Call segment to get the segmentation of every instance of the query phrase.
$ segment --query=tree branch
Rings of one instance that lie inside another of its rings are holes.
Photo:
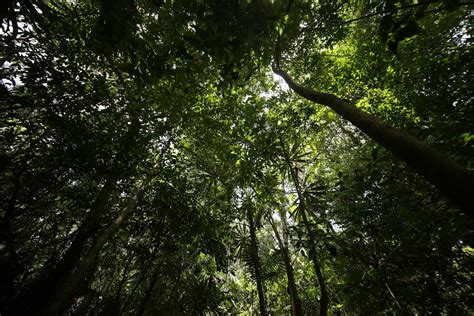
[[[293,91],[306,99],[322,105],[326,105],[342,117],[350,122],[380,145],[391,151],[396,156],[406,162],[428,181],[435,186],[462,209],[470,218],[474,220],[474,207],[472,203],[472,196],[474,196],[474,174],[456,162],[417,138],[393,127],[376,117],[361,110],[352,104],[332,94],[315,91],[297,84],[286,72],[273,67],[274,73],[282,77]]]

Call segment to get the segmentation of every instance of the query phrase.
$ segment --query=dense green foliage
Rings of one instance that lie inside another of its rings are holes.
[[[306,87],[339,96],[387,123],[408,132],[445,153],[472,173],[474,169],[474,136],[472,4],[453,1],[397,1],[249,0],[245,1],[167,0],[145,0],[19,1],[11,0],[1,3],[0,84],[0,315],[198,315],[219,313],[325,315],[326,304],[329,315],[470,315],[474,301],[472,282],[474,261],[472,212],[461,209],[409,166],[334,112],[297,95],[271,70],[276,63]]]

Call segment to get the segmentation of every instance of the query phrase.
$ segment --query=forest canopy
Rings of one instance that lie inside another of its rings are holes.
[[[332,315],[469,315],[473,313],[474,229],[474,185],[473,2],[449,0],[332,0],[5,0],[0,5],[0,315],[6,315]]]

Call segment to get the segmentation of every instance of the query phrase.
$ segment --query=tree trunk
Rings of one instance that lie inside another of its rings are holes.
[[[313,262],[314,269],[320,288],[321,292],[320,305],[320,316],[327,316],[328,309],[329,305],[329,295],[325,281],[321,270],[317,253],[316,248],[316,237],[310,222],[307,216],[307,210],[305,198],[300,185],[298,176],[297,172],[293,167],[291,163],[290,158],[284,144],[280,138],[280,141],[283,151],[284,158],[290,170],[290,174],[293,181],[296,189],[299,202],[299,206],[302,218],[309,237],[310,257]]]
[[[309,236],[310,252],[310,257],[313,262],[313,267],[319,283],[321,292],[320,303],[320,316],[327,316],[329,304],[329,295],[325,281],[321,270],[317,253],[315,246],[316,239],[314,235],[314,232],[308,219],[306,214],[306,210],[301,209],[304,224]]]
[[[282,221],[283,239],[281,237],[275,224],[271,218],[269,220],[274,232],[278,242],[282,255],[285,267],[286,275],[287,273],[288,287],[291,301],[292,311],[292,316],[302,316],[303,314],[301,301],[299,297],[294,276],[293,266],[292,266],[287,243],[288,230],[286,222],[286,218],[282,217]],[[285,215],[282,211],[280,215]]]
[[[45,304],[40,313],[42,315],[49,315],[53,316],[58,315],[67,302],[73,298],[78,285],[84,277],[88,270],[94,263],[102,248],[108,241],[119,229],[125,221],[131,214],[142,199],[145,188],[151,180],[152,176],[148,176],[143,183],[130,200],[126,207],[122,211],[99,235],[92,243],[88,251],[84,254],[74,270],[70,271],[65,279],[58,281],[52,292],[48,294],[48,299]]]
[[[86,253],[82,255],[80,260],[75,267],[75,269],[70,270],[66,277],[58,281],[48,295],[48,298],[42,306],[39,312],[40,315],[49,315],[54,316],[60,313],[68,301],[72,299],[75,295],[79,284],[84,278],[88,270],[92,267],[102,248],[121,227],[126,220],[134,211],[143,198],[144,191],[148,185],[157,174],[159,170],[159,164],[157,164],[154,171],[147,176],[119,215],[106,227],[98,235],[91,243],[91,245]],[[172,140],[170,138],[161,150],[159,163],[168,149]]]
[[[265,316],[267,315],[265,298],[264,292],[264,288],[262,272],[258,252],[258,244],[256,234],[256,228],[253,216],[252,216],[251,212],[248,212],[248,218],[250,230],[251,248],[252,263],[255,271],[255,275],[256,279],[259,301],[260,315]]]
[[[308,100],[327,106],[357,127],[379,144],[406,162],[456,204],[470,217],[474,217],[474,204],[472,200],[474,193],[474,175],[456,162],[448,158],[427,144],[386,124],[377,118],[362,111],[353,105],[331,94],[317,92],[299,85],[284,71],[274,69],[274,72],[282,77],[293,91]]]
[[[98,218],[107,206],[115,184],[113,180],[109,179],[99,193],[84,221],[79,228],[71,244],[62,257],[51,271],[47,272],[46,276],[39,280],[29,288],[22,293],[14,302],[12,308],[15,314],[24,315],[35,315],[50,294],[54,287],[67,277],[79,261],[84,248],[89,239],[100,229]]]
[[[64,255],[59,261],[56,266],[49,274],[49,279],[56,280],[61,279],[74,268],[80,258],[82,252],[87,240],[100,230],[99,218],[107,207],[110,197],[114,191],[115,181],[110,179],[103,187],[93,204],[89,213],[84,221],[79,228],[71,245]]]

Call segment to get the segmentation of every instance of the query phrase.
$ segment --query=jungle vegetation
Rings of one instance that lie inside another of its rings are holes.
[[[3,0],[0,5],[0,315],[8,315],[422,315],[472,315],[474,303],[473,279],[474,267],[474,185],[473,2],[447,0]]]

